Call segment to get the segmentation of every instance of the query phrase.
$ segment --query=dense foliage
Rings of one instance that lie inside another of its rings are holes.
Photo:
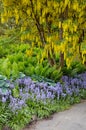
[[[49,115],[55,112],[61,111],[69,108],[72,104],[80,102],[81,99],[86,99],[86,12],[86,0],[52,0],[54,1],[45,0],[0,0],[0,130],[5,129],[20,130],[25,127],[25,125],[36,119],[40,118],[49,117]]]
[[[0,92],[1,98],[0,96],[1,109],[3,109],[3,111],[0,111],[0,123],[2,128],[3,124],[8,126],[15,130],[18,129],[18,130],[24,127],[24,125],[31,121],[35,115],[38,118],[48,117],[50,114],[56,111],[64,110],[64,109],[69,107],[69,105],[80,101],[81,97],[83,99],[85,98],[86,100],[86,82],[85,80],[86,76],[86,72],[84,73],[77,75],[73,78],[67,76],[63,76],[61,79],[61,82],[53,83],[55,84],[51,85],[46,82],[42,82],[34,81],[29,77],[25,76],[24,74],[22,78],[19,78],[17,79],[13,82],[8,81],[10,80],[6,80],[5,83],[8,83],[8,87],[6,92],[4,94],[3,92],[3,88],[0,88]],[[3,76],[0,77],[3,79]],[[10,90],[10,94],[9,92]],[[10,110],[10,114],[9,112]],[[21,122],[20,120],[21,118]]]
[[[64,60],[66,61],[67,67],[70,67],[71,63],[78,57],[78,60],[79,58],[84,65],[86,61],[86,45],[85,47],[86,39],[86,12],[85,14],[86,6],[86,0],[60,0],[56,1],[56,0],[51,1],[43,0],[45,1],[37,0],[22,0],[18,1],[14,0],[1,0],[4,8],[1,14],[1,19],[2,23],[8,21],[8,18],[15,18],[16,25],[17,23],[21,28],[22,35],[21,38],[22,41],[26,39],[28,39],[29,43],[32,43],[32,47],[34,44],[38,44],[38,46],[44,46],[44,52],[42,56],[42,60],[46,57],[48,58],[49,62],[52,66],[56,64],[55,57],[59,52],[61,65],[62,67],[64,64]],[[22,18],[23,16],[23,20]]]
[[[1,59],[0,60],[0,102],[1,109],[0,114],[0,128],[1,130],[3,126],[7,127],[7,126],[15,130],[19,129],[18,130],[23,128],[27,123],[31,122],[34,118],[34,117],[39,118],[47,117],[52,113],[58,111],[60,111],[66,109],[72,104],[80,101],[80,99],[86,99],[86,83],[85,79],[86,75],[85,71],[86,69],[81,63],[77,62],[76,62],[72,65],[70,69],[67,69],[66,66],[61,70],[57,70],[56,66],[52,67],[50,66],[47,59],[46,59],[40,64],[39,65],[38,55],[40,58],[43,51],[43,48],[35,47],[33,48],[34,52],[31,52],[30,47],[30,45],[26,44],[16,44],[10,43],[9,45],[9,39],[7,44],[3,38],[0,43],[1,43],[1,49],[2,53],[0,55]],[[67,75],[62,77],[62,74]],[[58,61],[58,56],[57,59]]]

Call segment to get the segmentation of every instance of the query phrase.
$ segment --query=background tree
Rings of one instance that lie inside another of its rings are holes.
[[[47,57],[51,66],[55,65],[57,64],[55,58],[59,53],[60,61],[60,66],[63,67],[64,65],[64,61],[66,61],[67,68],[68,67],[70,67],[71,63],[78,57],[80,61],[84,63],[85,65],[86,59],[86,31],[85,33],[86,27],[86,0],[55,0],[51,1],[47,0],[42,0],[44,1],[38,0],[1,0],[4,8],[3,13],[1,13],[1,22],[3,23],[8,21],[8,18],[15,18],[15,23],[21,27],[22,36],[21,37],[21,41],[28,39],[32,46],[37,43],[39,47],[40,46],[44,47],[44,52],[42,56],[42,59],[46,57]]]

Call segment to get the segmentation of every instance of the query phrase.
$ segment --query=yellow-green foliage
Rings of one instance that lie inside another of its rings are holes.
[[[15,17],[15,23],[21,25],[21,32],[27,31],[21,35],[21,41],[26,40],[24,39],[29,39],[29,41],[33,41],[32,42],[33,47],[35,43],[39,45],[40,47],[43,43],[44,45],[45,50],[43,54],[43,58],[46,57],[48,57],[50,55],[52,57],[58,53],[62,53],[64,54],[64,58],[68,67],[70,67],[71,63],[77,58],[78,55],[80,57],[81,61],[84,64],[86,61],[86,36],[86,0],[1,0],[3,4],[4,8],[3,12],[1,15],[1,21],[2,23],[7,22],[8,18],[13,17]],[[84,47],[83,48],[82,43],[84,43]]]

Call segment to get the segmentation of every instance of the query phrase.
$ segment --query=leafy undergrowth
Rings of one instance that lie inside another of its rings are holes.
[[[64,110],[69,108],[72,104],[80,102],[81,99],[86,99],[86,72],[79,74],[74,77],[63,76],[60,81],[60,82],[55,83],[43,82],[33,81],[31,78],[24,75],[23,76],[22,78],[19,78],[13,81],[9,81],[6,77],[2,76],[0,76],[0,83],[1,81],[2,85],[0,85],[0,107],[1,105],[0,112],[0,128],[1,130],[5,128],[2,127],[5,126],[10,128],[13,130],[20,130],[25,127],[26,124],[30,123],[33,119],[34,116],[36,116],[36,118],[45,118],[49,117],[52,113]],[[5,89],[4,87],[5,85]]]
[[[57,82],[64,74],[73,76],[74,75],[75,75],[79,73],[83,73],[82,72],[86,71],[86,66],[82,65],[79,61],[73,61],[73,62],[70,68],[68,69],[66,65],[64,67],[62,70],[58,67],[59,61],[59,56],[57,55],[55,59],[57,63],[52,66],[50,64],[47,58],[46,58],[42,61],[41,62],[43,51],[44,51],[43,48],[37,47],[33,47],[29,44],[22,43],[24,44],[18,43],[19,44],[13,43],[15,44],[11,43],[9,45],[9,42],[7,43],[4,42],[5,39],[2,40],[0,40],[0,73],[1,75],[5,75],[9,80],[10,78],[14,79],[18,78],[19,73],[22,72],[27,75],[33,78],[33,79],[37,79],[38,81],[43,79],[44,80],[50,79],[55,81],[53,82]],[[50,80],[49,81],[50,83]]]

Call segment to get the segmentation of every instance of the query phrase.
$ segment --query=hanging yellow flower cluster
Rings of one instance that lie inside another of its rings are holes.
[[[84,64],[86,61],[85,55],[86,51],[86,49],[84,49],[84,52],[82,49],[80,50],[81,47],[80,47],[86,34],[85,32],[82,36],[82,33],[85,31],[86,27],[86,0],[57,0],[59,1],[54,0],[50,1],[46,0],[16,0],[0,0],[3,2],[4,10],[2,14],[1,19],[2,23],[6,22],[9,17],[15,17],[15,20],[16,24],[19,24],[20,22],[22,35],[21,37],[21,41],[23,41],[26,39],[27,39],[31,42],[33,47],[35,44],[35,43],[39,45],[37,46],[44,46],[44,52],[42,57],[48,57],[50,53],[50,55],[51,57],[61,52],[64,54],[64,58],[68,67],[69,67],[76,57],[80,55],[80,51],[82,53],[82,60]]]

